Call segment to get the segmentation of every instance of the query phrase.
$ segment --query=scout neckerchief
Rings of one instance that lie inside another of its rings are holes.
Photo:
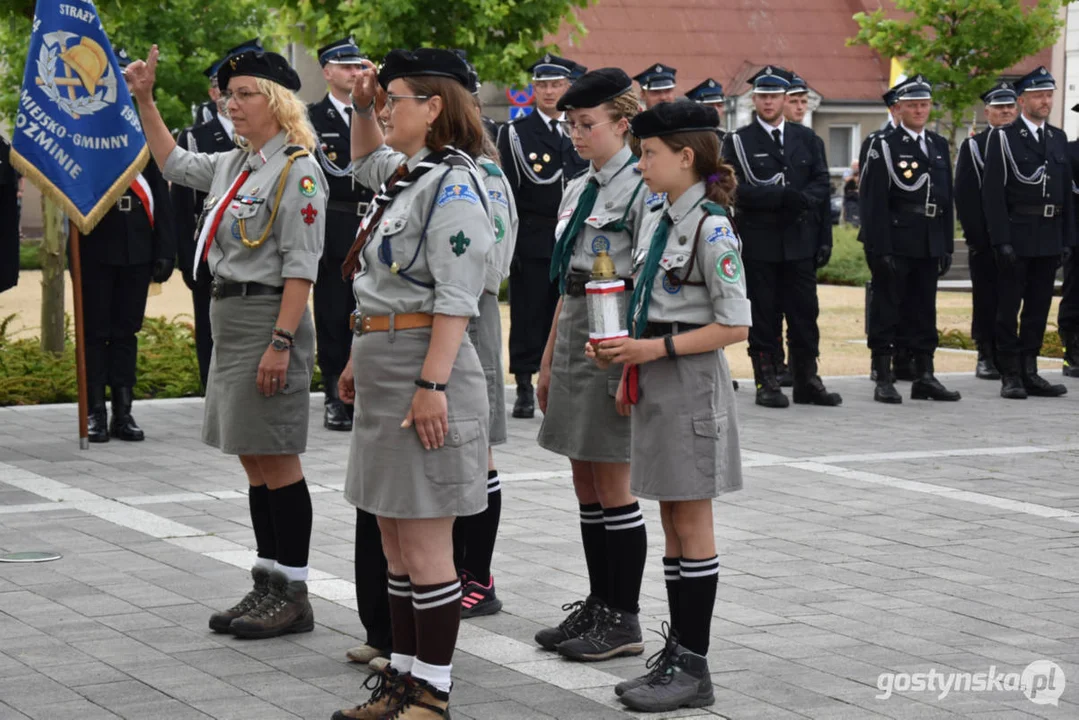
[[[599,192],[599,183],[595,174],[587,180],[585,188],[578,199],[578,203],[566,228],[558,239],[553,250],[549,277],[551,281],[558,279],[561,293],[565,291],[565,277],[568,272],[580,230],[591,213]],[[624,220],[641,185],[638,184],[621,220],[609,229],[621,231],[624,227]],[[612,180],[623,170],[638,161],[637,157],[631,153],[629,160],[612,176]]]

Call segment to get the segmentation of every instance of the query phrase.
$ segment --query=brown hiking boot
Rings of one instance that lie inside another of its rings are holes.
[[[383,715],[379,720],[450,720],[450,713],[448,709],[449,693],[440,691],[421,679],[415,678],[410,675],[405,678],[405,692],[402,703],[393,711]]]
[[[237,637],[248,639],[263,639],[290,633],[311,632],[314,626],[313,611],[309,601],[307,586],[304,581],[289,581],[285,575],[278,570],[270,571],[269,582],[269,591],[257,607],[232,622],[228,629]]]
[[[240,602],[227,610],[215,613],[211,617],[209,621],[209,628],[215,632],[222,633],[229,632],[231,622],[256,608],[269,591],[269,583],[270,571],[256,566],[250,571],[255,585]]]
[[[372,690],[372,694],[369,700],[363,704],[350,709],[340,710],[334,713],[331,720],[376,720],[395,711],[403,701],[407,688],[405,677],[388,666],[385,670],[369,675],[364,683],[364,687]]]

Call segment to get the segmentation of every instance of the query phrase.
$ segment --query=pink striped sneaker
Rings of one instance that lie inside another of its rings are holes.
[[[502,602],[496,597],[493,576],[489,576],[488,584],[484,585],[473,579],[469,579],[463,584],[461,606],[461,618],[469,618],[490,615],[497,613],[502,609]]]

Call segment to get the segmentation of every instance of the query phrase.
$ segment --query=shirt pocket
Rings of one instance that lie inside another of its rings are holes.
[[[482,441],[483,425],[480,419],[471,417],[463,418],[448,417],[449,430],[445,435],[443,447],[436,450],[424,450],[424,463],[426,476],[433,483],[439,485],[460,485],[479,482],[481,477],[481,470],[486,468],[487,458],[487,444]]]
[[[381,218],[375,240],[377,256],[381,264],[389,268],[393,272],[409,269],[417,254],[418,238],[411,237],[415,232],[412,226],[411,218],[406,214],[397,214],[392,216]]]
[[[245,203],[234,200],[229,205],[226,219],[229,223],[228,229],[234,239],[245,240],[250,243],[256,243],[262,240],[268,225],[271,212],[266,201],[254,203]]]
[[[688,279],[688,274],[691,268],[688,267],[691,257],[692,250],[687,245],[686,249],[672,252],[666,252],[661,258],[657,278],[661,281],[663,289],[668,293],[673,295],[679,292],[683,283]]]

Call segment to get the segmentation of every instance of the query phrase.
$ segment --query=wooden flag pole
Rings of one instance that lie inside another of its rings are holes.
[[[72,278],[75,324],[75,348],[77,379],[78,416],[80,449],[86,450],[89,446],[88,435],[88,396],[85,354],[85,335],[83,317],[83,304],[80,247],[80,232],[72,222],[69,241],[70,245],[71,271]]]

